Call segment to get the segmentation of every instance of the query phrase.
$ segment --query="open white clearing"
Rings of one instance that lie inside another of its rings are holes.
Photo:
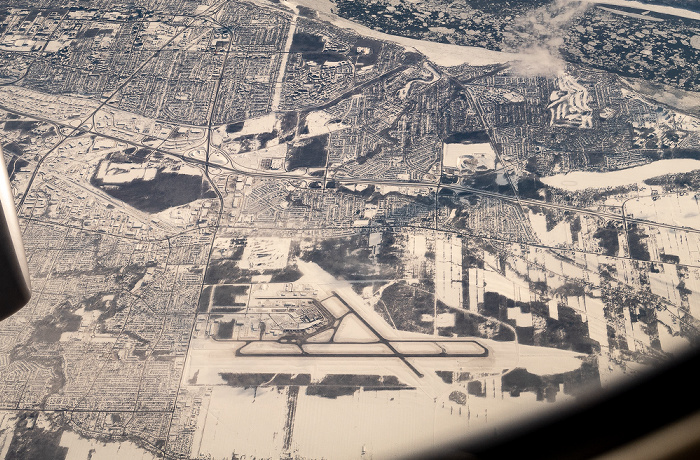
[[[445,143],[443,146],[443,168],[451,168],[456,169],[462,172],[474,173],[481,170],[482,171],[495,169],[496,165],[496,154],[489,143],[472,143],[468,144],[456,143]]]
[[[336,118],[331,114],[322,110],[310,112],[307,116],[306,121],[309,131],[308,135],[302,135],[300,138],[311,137],[336,131],[350,127],[340,122],[332,122]]]
[[[251,389],[235,388],[227,386],[215,386],[206,407],[206,421],[199,425],[195,438],[202,437],[199,446],[193,444],[192,457],[197,459],[201,455],[216,459],[229,458],[233,452],[244,453],[251,457],[265,458],[279,456],[283,446],[286,399],[285,391],[278,391],[276,387]]]
[[[329,329],[313,336],[306,340],[308,341],[306,342],[321,343],[329,342],[333,336],[334,331],[333,329]]]
[[[533,229],[542,243],[552,246],[563,245],[571,245],[572,241],[570,223],[564,220],[558,223],[555,227],[550,230],[547,229],[547,218],[545,214],[534,213],[531,209],[528,216]]]
[[[343,315],[348,312],[347,307],[338,299],[333,297],[323,301],[322,304],[333,316],[337,318]]]
[[[694,194],[679,195],[677,194],[640,197],[626,201],[624,208],[627,216],[657,222],[684,227],[700,229],[700,200],[695,198]]]
[[[333,339],[334,342],[360,342],[364,343],[375,342],[379,339],[354,315],[347,315],[342,321]]]
[[[267,269],[283,269],[287,264],[288,255],[291,242],[290,238],[257,238],[253,237],[248,239],[241,258],[240,266],[250,269],[260,270]]]
[[[67,460],[82,460],[86,459],[97,460],[109,460],[117,458],[128,458],[132,460],[156,460],[156,456],[140,448],[135,444],[129,441],[113,443],[106,443],[93,439],[86,439],[71,431],[64,431],[61,436],[59,446],[69,448],[65,458]]]

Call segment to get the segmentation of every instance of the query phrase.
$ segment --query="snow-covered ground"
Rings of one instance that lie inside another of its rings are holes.
[[[118,458],[128,458],[134,460],[156,460],[156,456],[129,441],[110,443],[106,443],[93,439],[86,439],[71,431],[64,431],[61,436],[59,446],[68,448],[65,460],[82,460],[86,459],[97,460],[108,460]]]
[[[240,353],[245,354],[288,354],[292,355],[297,354],[301,354],[301,351],[297,345],[293,344],[287,344],[275,342],[258,341],[252,342],[240,349]]]
[[[646,179],[671,174],[688,172],[700,168],[700,160],[690,159],[664,159],[640,166],[615,171],[601,172],[578,171],[539,178],[548,186],[570,191],[577,191],[589,189],[615,187],[624,186],[642,182]]]
[[[376,343],[363,343],[359,344],[349,343],[314,343],[302,345],[305,352],[314,354],[384,354],[389,355],[393,353],[384,344]]]
[[[322,332],[307,339],[307,342],[312,343],[324,343],[330,341],[335,331],[333,329],[329,329],[327,330]]]
[[[593,340],[597,341],[602,347],[608,347],[607,323],[604,310],[605,306],[601,299],[587,296],[585,298],[585,304],[589,337]]]
[[[182,381],[189,381],[197,374],[196,384],[214,388],[210,395],[204,398],[191,455],[216,458],[230,456],[231,452],[262,457],[278,457],[284,454],[285,422],[289,408],[289,391],[286,387],[231,388],[222,380],[221,373],[272,373],[309,374],[313,382],[320,382],[329,374],[396,376],[400,382],[416,389],[375,391],[370,388],[357,389],[353,394],[329,398],[306,393],[305,387],[300,387],[296,401],[292,438],[288,453],[302,457],[343,459],[366,458],[396,458],[441,446],[466,436],[493,432],[515,417],[548,410],[557,405],[538,402],[534,393],[525,391],[516,398],[502,389],[501,374],[517,367],[542,375],[573,371],[581,366],[581,354],[570,351],[482,339],[473,342],[395,330],[345,281],[336,279],[315,264],[299,261],[298,266],[305,276],[298,283],[312,284],[320,299],[336,293],[384,336],[392,340],[392,346],[404,353],[432,354],[437,356],[407,358],[423,375],[419,377],[401,359],[390,357],[362,358],[358,357],[304,356],[297,353],[286,356],[237,356],[234,352],[242,343],[217,341],[199,338],[193,338]],[[319,340],[303,345],[305,351],[315,353],[389,353],[388,347],[379,343],[323,343]],[[336,339],[361,341],[372,335],[352,312],[342,322]],[[257,353],[299,350],[295,345],[264,342],[256,342],[244,348],[254,347]],[[512,296],[516,285],[500,274],[488,271],[487,284],[492,290],[498,282]],[[489,350],[488,356],[459,358],[438,356],[443,349],[450,353],[481,353],[484,346]],[[457,372],[470,377],[447,384],[435,371]],[[475,379],[481,382],[484,394],[475,397],[467,392],[467,382]],[[333,296],[335,313],[344,313],[349,310]],[[557,398],[560,403],[571,398],[560,391]],[[330,340],[330,329],[318,339]],[[522,296],[529,299],[531,293],[527,289]],[[533,279],[539,279],[540,274],[532,272]],[[604,327],[598,334],[605,337]],[[496,261],[488,260],[487,267]]]
[[[483,353],[484,349],[477,344],[473,342],[459,341],[441,341],[443,342],[438,342],[438,346],[444,349],[446,353],[451,354],[478,354]]]
[[[367,359],[307,358],[296,356],[280,358],[236,357],[217,343],[209,350],[201,350],[199,341],[194,346],[185,378],[198,371],[198,385],[214,385],[212,394],[202,402],[207,421],[199,422],[195,438],[202,441],[195,444],[192,454],[222,458],[234,452],[265,457],[280,456],[287,408],[287,391],[276,387],[251,389],[233,388],[222,384],[219,372],[261,372],[310,373],[313,381],[320,381],[328,373],[346,375],[351,368],[353,374],[396,375],[401,383],[420,387],[415,390],[360,390],[351,395],[326,398],[307,394],[303,386],[299,391],[294,419],[291,451],[296,455],[312,458],[361,459],[363,450],[368,458],[401,458],[408,454],[439,447],[470,435],[492,432],[517,417],[552,409],[552,405],[537,401],[534,393],[524,392],[518,397],[512,397],[501,389],[501,373],[516,366],[540,373],[566,372],[580,367],[578,355],[569,351],[540,348],[485,341],[492,352],[488,358],[466,358],[458,360],[442,358],[415,358],[410,361],[426,371],[424,378],[419,379],[398,359],[377,358]],[[477,397],[467,394],[466,381],[446,384],[433,371],[448,369],[493,377],[481,378],[486,396]],[[456,390],[465,398],[464,405],[455,404],[448,399]],[[557,401],[567,401],[567,396],[560,392]]]
[[[443,145],[443,167],[457,169],[468,172],[473,173],[479,170],[491,170],[496,168],[496,154],[489,143],[477,143],[471,144],[451,143]]]
[[[191,458],[200,458],[200,454],[207,458],[217,459],[230,458],[232,453],[244,453],[249,457],[267,458],[278,456],[283,447],[286,410],[286,393],[274,387],[250,389],[234,388],[227,386],[215,386],[207,402],[206,417],[204,422],[198,425],[195,439],[201,439],[200,444],[192,446]]]
[[[435,245],[435,294],[439,300],[443,301],[446,305],[457,308],[462,308],[462,240],[451,234],[445,235],[441,234],[436,238]]]
[[[696,49],[700,49],[700,35],[694,35],[690,40],[690,44]]]
[[[534,213],[530,211],[528,216],[533,229],[535,233],[542,243],[550,246],[567,245],[573,244],[572,243],[571,231],[569,222],[565,221],[561,221],[550,230],[548,232],[547,228],[546,215]]]
[[[338,318],[348,312],[347,307],[340,302],[337,298],[333,297],[322,301],[322,305],[335,317]]]
[[[262,238],[252,237],[248,239],[242,255],[240,265],[248,269],[262,270],[267,269],[281,269],[286,267],[291,240],[290,238]]]
[[[678,195],[680,194],[665,194],[654,196],[644,196],[626,201],[624,207],[627,216],[642,219],[684,227],[700,229],[700,200],[696,198],[694,194]]]
[[[535,295],[530,290],[528,281],[518,276],[514,273],[507,277],[495,271],[478,269],[483,280],[485,292],[494,292],[517,301],[528,302],[535,299]]]
[[[359,342],[363,343],[376,342],[378,339],[355,315],[347,315],[342,321],[333,339],[334,342]]]
[[[308,134],[300,135],[299,138],[304,138],[316,136],[329,133],[351,127],[340,122],[335,122],[335,117],[326,111],[318,110],[309,113],[306,118],[306,122],[308,127]]]
[[[418,341],[414,342],[393,342],[392,345],[396,350],[402,353],[409,354],[426,354],[430,353],[435,354],[439,354],[443,351],[437,344],[433,342],[423,341]]]

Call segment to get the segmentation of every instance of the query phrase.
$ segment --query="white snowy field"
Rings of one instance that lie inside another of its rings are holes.
[[[333,338],[333,342],[356,342],[369,343],[378,341],[378,339],[359,319],[356,315],[347,315],[342,321]]]
[[[311,111],[307,116],[306,121],[309,133],[298,137],[301,139],[321,135],[348,128],[351,127],[340,122],[335,122],[331,123],[336,117],[329,113],[323,110]]]
[[[61,436],[59,446],[68,448],[65,460],[82,460],[86,459],[97,460],[109,460],[119,458],[128,458],[134,460],[156,460],[156,456],[129,441],[111,443],[106,443],[93,439],[86,439],[71,431],[65,431]]]
[[[236,357],[217,343],[199,341],[191,351],[185,379],[198,372],[197,385],[213,386],[213,392],[203,402],[205,417],[198,423],[195,439],[202,439],[193,446],[192,457],[209,455],[213,458],[228,458],[232,452],[263,457],[278,456],[284,452],[285,422],[288,407],[287,389],[277,387],[252,389],[234,388],[224,385],[219,374],[223,372],[250,373],[309,373],[314,381],[321,381],[326,374],[396,375],[399,381],[416,389],[379,391],[363,388],[350,395],[329,398],[306,394],[306,387],[299,388],[290,451],[302,457],[345,459],[361,458],[363,450],[369,458],[401,458],[409,453],[437,448],[475,434],[490,432],[519,417],[551,409],[553,405],[536,400],[535,393],[523,392],[516,398],[501,389],[501,375],[505,368],[522,367],[540,374],[566,372],[580,367],[579,355],[567,351],[485,341],[491,352],[490,357],[461,359],[433,358],[417,358],[410,361],[425,372],[424,378],[417,377],[399,359],[311,358],[298,356],[267,358]],[[465,381],[447,384],[435,374],[435,370],[454,370],[480,376],[486,395],[478,397],[468,394]],[[454,404],[454,394],[463,395],[463,403]],[[564,402],[570,398],[560,392],[557,400]]]
[[[321,301],[322,305],[335,317],[337,318],[341,317],[349,311],[347,307],[343,305],[341,301],[334,297]]]
[[[250,457],[267,458],[277,456],[282,452],[284,434],[286,394],[275,387],[250,389],[234,388],[227,386],[214,386],[206,406],[206,418],[198,424],[194,439],[200,439],[199,445],[192,446],[191,458],[203,458],[226,459],[231,458],[232,453],[245,454]]]
[[[627,216],[641,219],[684,227],[700,229],[700,200],[696,199],[694,194],[679,195],[674,193],[655,196],[656,197],[644,196],[626,201],[624,207]]]
[[[313,336],[308,339],[307,338],[307,342],[314,343],[318,342],[319,343],[325,343],[331,340],[335,331],[333,329],[329,329]]]
[[[547,218],[545,214],[541,214],[530,211],[528,216],[533,229],[535,233],[542,243],[552,246],[563,245],[572,245],[572,240],[571,231],[569,222],[565,221],[560,222],[550,230],[547,229]]]
[[[478,170],[488,170],[495,169],[497,157],[495,152],[489,143],[477,143],[471,144],[452,143],[448,144],[443,144],[443,167],[458,168],[464,169],[473,173]]]

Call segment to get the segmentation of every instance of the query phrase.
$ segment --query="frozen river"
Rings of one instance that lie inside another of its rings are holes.
[[[600,172],[578,171],[541,178],[541,182],[549,186],[569,191],[579,191],[587,189],[617,187],[638,183],[650,178],[671,174],[685,173],[700,168],[700,160],[690,159],[668,159],[654,162],[640,166],[608,172]]]

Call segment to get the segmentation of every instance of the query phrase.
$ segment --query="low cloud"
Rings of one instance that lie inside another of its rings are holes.
[[[519,53],[522,59],[514,65],[516,71],[526,75],[556,76],[565,70],[565,62],[561,55],[559,50],[564,43],[564,38],[571,23],[574,19],[584,13],[591,4],[586,0],[557,0],[552,3],[533,10],[527,14],[514,20],[508,39],[510,50]]]

